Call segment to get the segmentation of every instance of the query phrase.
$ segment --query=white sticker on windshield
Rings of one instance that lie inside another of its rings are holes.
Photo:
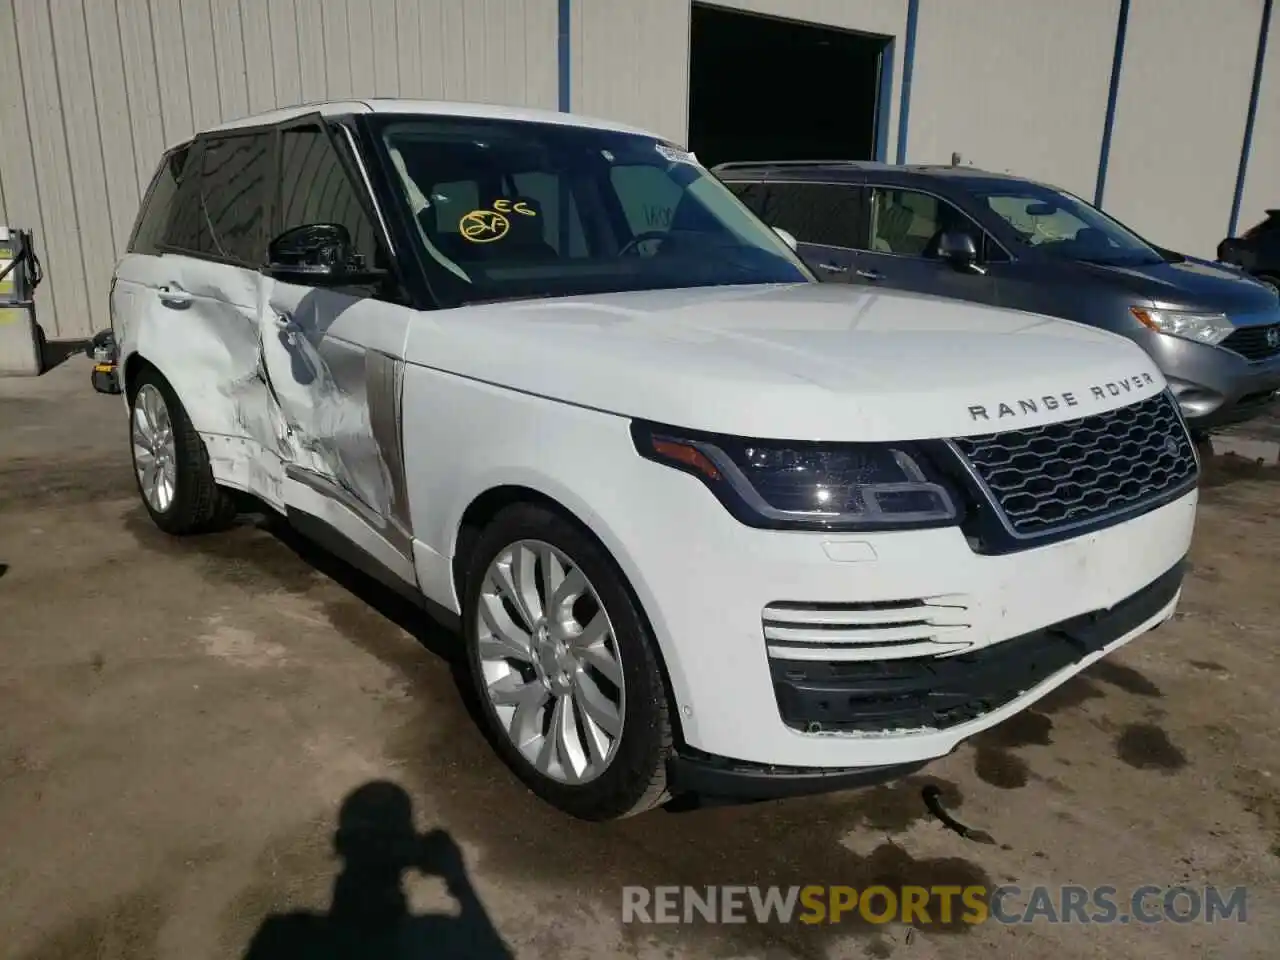
[[[690,152],[681,150],[662,144],[656,144],[655,149],[662,157],[670,162],[697,165],[696,157]]]

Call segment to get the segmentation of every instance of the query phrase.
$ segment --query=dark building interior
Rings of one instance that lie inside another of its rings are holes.
[[[885,38],[765,16],[732,11],[695,3],[692,8],[689,125],[689,147],[707,167],[727,160],[842,159],[875,159],[881,57],[888,43]]]

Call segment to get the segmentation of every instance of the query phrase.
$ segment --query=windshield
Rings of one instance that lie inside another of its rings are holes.
[[[1164,262],[1162,256],[1138,236],[1088,203],[1067,193],[1048,188],[1019,185],[1016,189],[980,194],[987,205],[1011,227],[1019,241],[1055,257],[1105,264],[1132,265]]]
[[[649,137],[566,125],[471,118],[397,117],[380,126],[380,137],[396,172],[402,200],[412,212],[433,291],[445,306],[496,300],[713,285],[817,282],[789,247],[687,152]]]

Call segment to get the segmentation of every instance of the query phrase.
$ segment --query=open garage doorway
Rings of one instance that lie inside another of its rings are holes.
[[[692,7],[690,62],[689,147],[706,167],[728,160],[841,159],[868,160],[883,158],[889,90],[892,54],[888,38],[695,3]],[[889,69],[882,69],[882,59],[890,61]]]

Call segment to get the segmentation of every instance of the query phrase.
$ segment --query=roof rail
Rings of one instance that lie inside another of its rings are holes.
[[[841,165],[855,166],[864,161],[844,159],[814,159],[812,160],[777,160],[735,161],[723,162],[712,167],[711,170],[723,170],[764,166],[818,166]]]

